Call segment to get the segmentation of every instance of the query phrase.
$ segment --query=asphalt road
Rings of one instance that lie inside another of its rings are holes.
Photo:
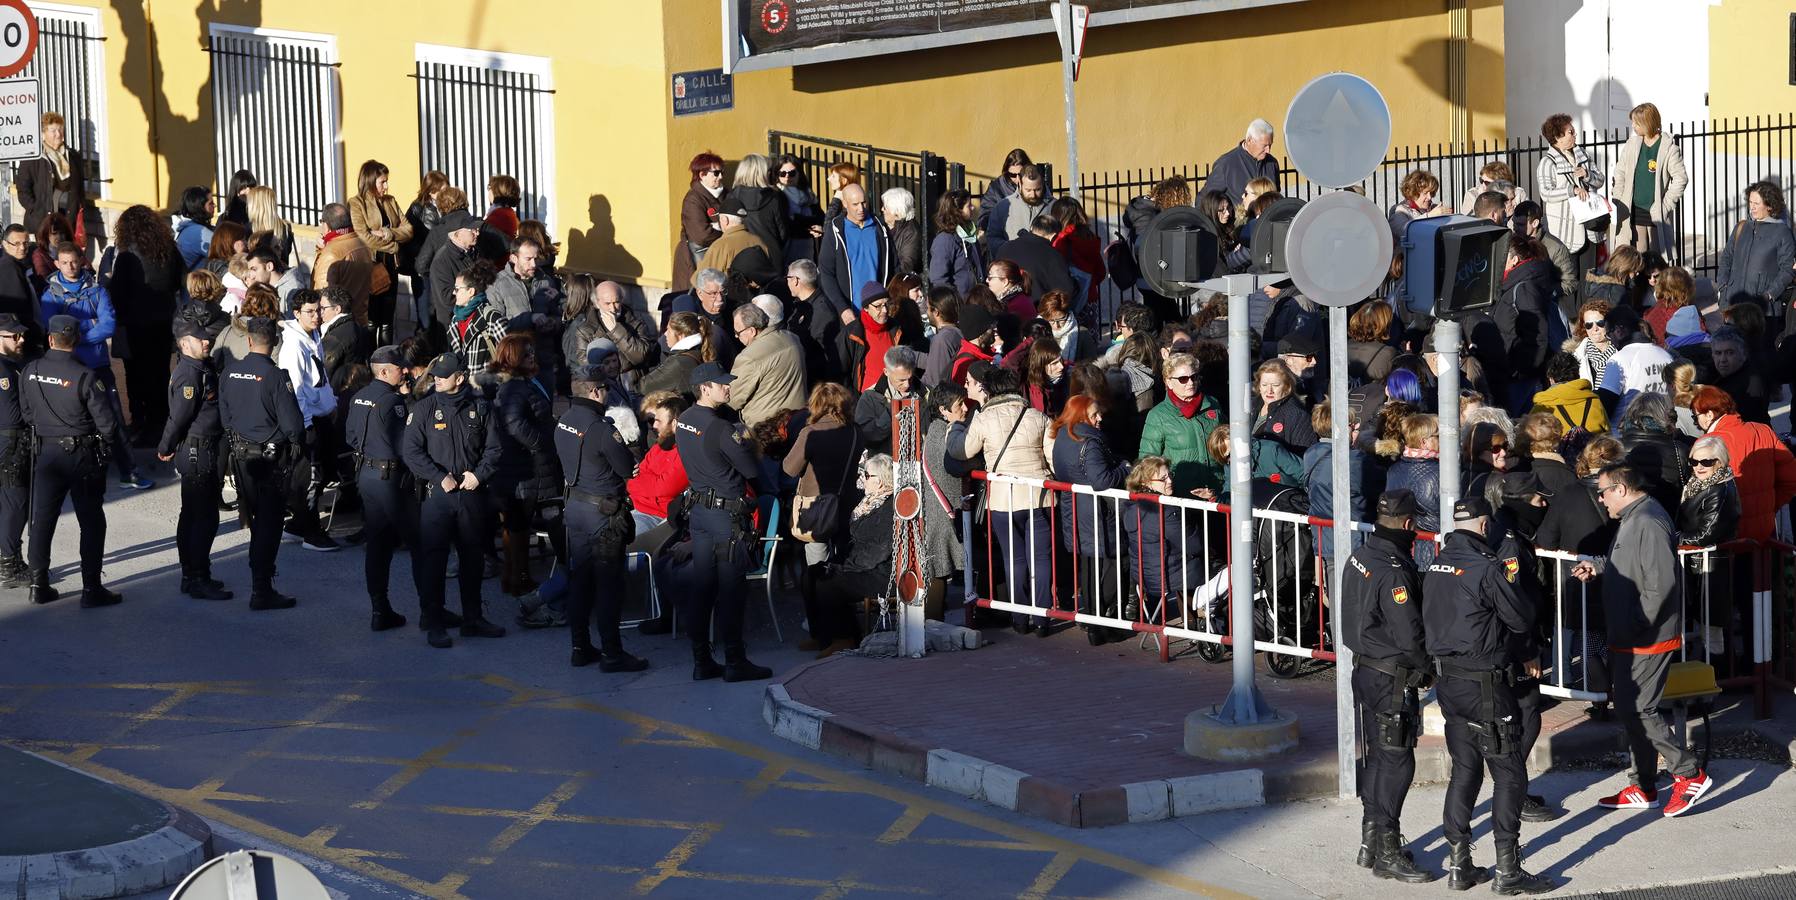
[[[218,543],[214,574],[240,593],[237,600],[211,604],[182,597],[169,533],[179,498],[164,469],[154,470],[163,483],[150,493],[110,495],[107,580],[127,598],[115,609],[80,610],[72,599],[32,608],[21,591],[0,592],[0,738],[192,810],[219,826],[226,843],[281,849],[306,859],[334,890],[346,896],[826,898],[890,896],[989,897],[1360,896],[1389,889],[1349,864],[1358,814],[1354,805],[1319,801],[1087,832],[1060,828],[849,766],[772,737],[760,720],[761,684],[692,683],[683,642],[625,635],[655,666],[629,677],[568,668],[565,632],[525,632],[433,651],[414,628],[370,634],[358,548],[325,555],[283,545],[279,586],[301,599],[294,611],[249,612],[243,534],[228,523]],[[1567,798],[1575,815],[1528,832],[1534,864],[1570,881],[1567,893],[1736,877],[1790,864],[1786,832],[1754,825],[1796,815],[1790,771],[1765,764],[1718,764],[1722,785],[1699,813],[1675,822],[1594,812],[1589,801],[1616,780],[1603,772],[1558,773],[1542,781],[1550,796]],[[1406,817],[1425,861],[1439,865],[1438,790],[1417,790]],[[763,603],[750,606],[754,658],[785,671],[809,656],[774,646]],[[75,586],[73,517],[64,513],[55,556],[67,587]],[[509,624],[513,607],[487,582],[494,620]],[[796,600],[781,601],[788,637],[797,631]],[[395,563],[395,585],[408,583],[407,556]]]

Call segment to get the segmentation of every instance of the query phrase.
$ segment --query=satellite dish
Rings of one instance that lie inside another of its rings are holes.
[[[1189,296],[1197,290],[1193,283],[1210,279],[1218,267],[1220,247],[1216,224],[1197,207],[1181,206],[1162,211],[1144,230],[1138,244],[1136,256],[1141,277],[1155,293],[1174,299]]]

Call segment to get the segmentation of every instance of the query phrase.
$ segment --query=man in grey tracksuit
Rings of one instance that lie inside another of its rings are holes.
[[[1598,472],[1598,500],[1620,524],[1606,560],[1578,563],[1571,574],[1585,581],[1600,578],[1602,600],[1606,616],[1616,717],[1624,729],[1633,759],[1632,784],[1618,794],[1598,801],[1603,807],[1630,809],[1659,806],[1656,778],[1660,755],[1674,779],[1665,815],[1678,816],[1708,790],[1711,780],[1700,771],[1693,754],[1673,734],[1658,710],[1674,655],[1682,643],[1682,575],[1677,554],[1677,529],[1662,506],[1644,492],[1642,476],[1628,465],[1618,463]]]

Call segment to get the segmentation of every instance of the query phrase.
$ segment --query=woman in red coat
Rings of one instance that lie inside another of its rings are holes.
[[[1068,197],[1061,197],[1050,206],[1049,214],[1062,224],[1060,231],[1051,241],[1070,267],[1089,275],[1089,283],[1084,301],[1078,305],[1077,314],[1082,324],[1089,327],[1096,324],[1096,316],[1099,304],[1099,287],[1107,273],[1101,243],[1091,227],[1088,216],[1079,201]]]
[[[1691,406],[1697,425],[1721,439],[1727,448],[1742,504],[1738,538],[1762,541],[1773,538],[1777,511],[1796,496],[1796,458],[1767,425],[1743,420],[1738,414],[1734,399],[1719,387],[1703,386],[1696,391]]]

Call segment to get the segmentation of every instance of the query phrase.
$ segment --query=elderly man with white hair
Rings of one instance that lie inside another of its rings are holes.
[[[1242,143],[1222,154],[1212,165],[1203,185],[1204,191],[1221,190],[1232,200],[1241,196],[1249,182],[1256,178],[1268,178],[1276,184],[1280,184],[1278,159],[1271,153],[1274,140],[1274,127],[1264,119],[1256,119],[1248,125]]]
[[[901,187],[894,187],[884,191],[880,198],[883,218],[888,230],[893,250],[895,270],[900,273],[917,273],[922,271],[922,230],[917,220],[915,199],[909,190]]]
[[[906,346],[895,346],[886,351],[883,358],[883,374],[871,389],[862,392],[857,400],[854,411],[855,427],[859,430],[864,446],[873,449],[891,449],[892,418],[891,403],[898,399],[920,399],[918,376],[923,364],[915,350]]]
[[[773,329],[768,316],[758,305],[752,303],[737,308],[733,315],[734,337],[745,347],[737,356],[732,367],[731,406],[740,412],[744,425],[752,427],[785,411],[803,409],[806,404],[807,392],[804,352],[796,337],[787,332]]]

